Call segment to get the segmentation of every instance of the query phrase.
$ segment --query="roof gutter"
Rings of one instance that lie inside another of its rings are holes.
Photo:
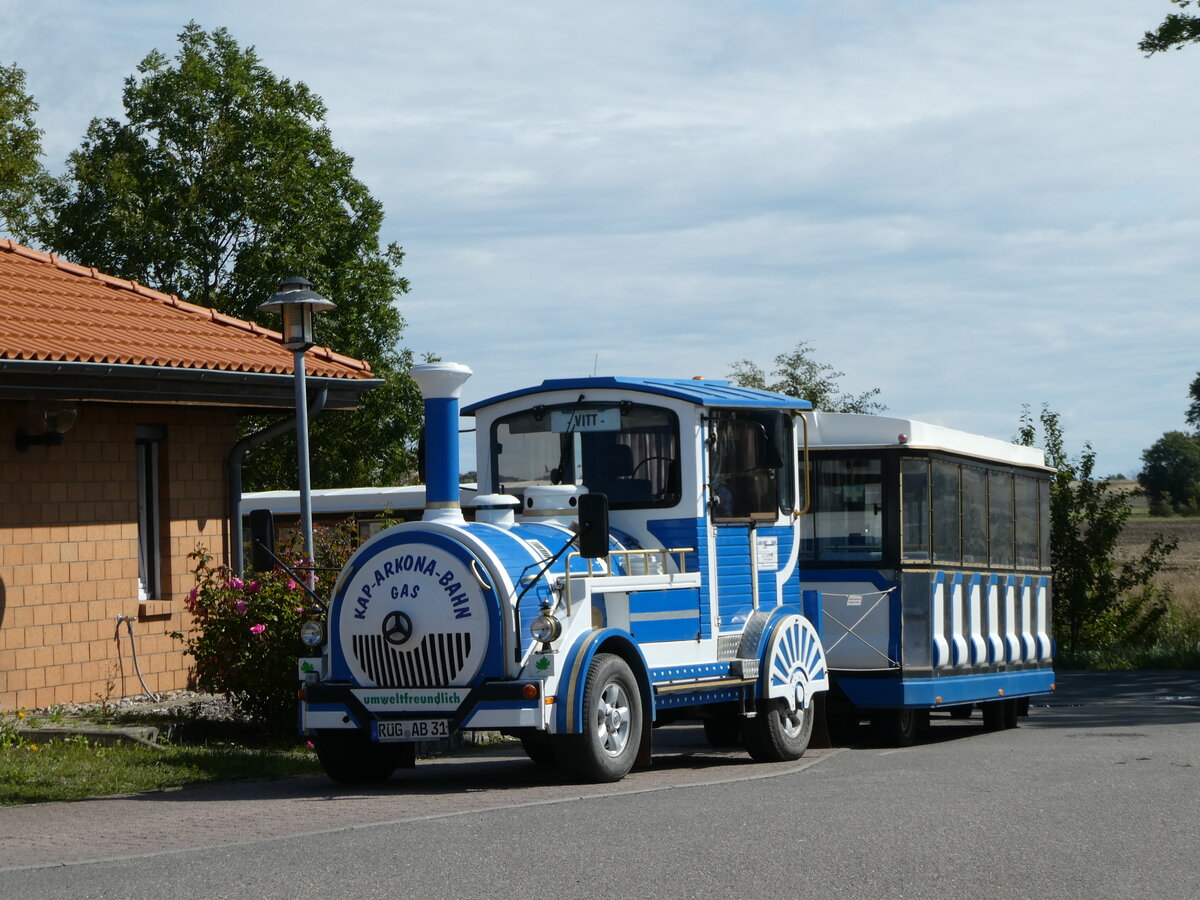
[[[241,514],[242,470],[245,457],[255,447],[296,427],[298,417],[294,414],[244,438],[234,445],[229,456],[230,564],[231,571],[238,576],[243,575],[244,563],[244,533]],[[328,396],[328,389],[323,387],[314,396],[308,407],[308,416],[310,421],[324,411]]]

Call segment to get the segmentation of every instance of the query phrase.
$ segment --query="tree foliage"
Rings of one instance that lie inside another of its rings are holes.
[[[1143,470],[1138,476],[1139,483],[1149,498],[1152,510],[1157,513],[1200,514],[1200,438],[1177,430],[1166,433],[1142,454]]]
[[[1198,431],[1200,431],[1200,372],[1198,372],[1196,377],[1192,382],[1189,388],[1189,394],[1190,400],[1188,408],[1186,412],[1186,420],[1188,424]]]
[[[1147,56],[1173,48],[1181,50],[1184,45],[1200,41],[1200,17],[1183,13],[1172,13],[1167,15],[1155,31],[1147,31],[1138,46]],[[1183,10],[1193,5],[1194,0],[1170,0],[1173,4]]]
[[[829,364],[817,362],[812,356],[811,342],[801,340],[792,351],[779,354],[774,358],[775,368],[770,371],[771,378],[755,363],[747,359],[734,362],[729,377],[732,382],[741,386],[774,391],[811,401],[815,409],[832,412],[875,413],[884,411],[886,407],[875,399],[881,392],[877,387],[856,396],[841,391],[837,380],[846,375]]]
[[[173,60],[156,50],[146,56],[123,86],[124,119],[94,119],[51,196],[51,215],[38,235],[44,245],[79,262],[278,330],[278,317],[257,310],[286,276],[303,275],[338,308],[317,318],[317,339],[337,351],[367,360],[386,385],[365,395],[359,412],[325,414],[311,421],[312,481],[319,487],[403,482],[415,469],[413,448],[420,415],[419,394],[407,375],[412,357],[397,345],[404,323],[394,303],[409,287],[398,271],[404,255],[399,245],[379,246],[383,207],[353,175],[353,160],[333,145],[321,99],[302,83],[277,78],[222,28],[208,34],[193,22],[179,34],[180,50]],[[293,436],[265,445],[248,462],[246,483],[251,488],[295,486]]]
[[[1044,406],[1040,414],[1041,440],[1048,464],[1057,470],[1051,481],[1051,550],[1054,595],[1053,612],[1055,639],[1067,653],[1105,649],[1121,643],[1150,644],[1167,610],[1166,598],[1151,582],[1177,544],[1157,535],[1145,550],[1119,561],[1116,551],[1124,526],[1132,511],[1127,494],[1111,490],[1107,480],[1094,478],[1095,453],[1088,443],[1076,459],[1068,455],[1058,414]],[[1027,406],[1020,419],[1019,442],[1030,447],[1039,444],[1038,427]]]
[[[49,186],[50,178],[42,166],[42,132],[36,125],[34,115],[39,107],[26,90],[25,72],[14,64],[8,67],[0,65],[0,227],[25,243],[30,240],[41,204],[41,198]]]

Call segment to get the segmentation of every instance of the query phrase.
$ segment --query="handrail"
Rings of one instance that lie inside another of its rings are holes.
[[[619,557],[623,559],[627,574],[623,576],[613,574],[611,564],[600,571],[594,570],[593,558],[583,557],[578,552],[567,555],[564,576],[565,582],[564,596],[567,616],[572,614],[572,596],[571,581],[578,577],[590,578],[595,577],[644,577],[648,575],[660,575],[687,574],[686,561],[686,554],[695,552],[695,548],[663,548],[659,549],[627,549],[610,551],[608,558]],[[571,561],[577,558],[587,559],[586,571],[574,574],[571,569]],[[640,559],[644,571],[636,574],[629,573],[634,559]],[[671,556],[676,556],[677,573],[672,573],[667,571]],[[652,557],[658,557],[659,572],[650,572]]]

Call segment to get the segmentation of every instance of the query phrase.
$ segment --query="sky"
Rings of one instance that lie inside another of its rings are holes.
[[[1166,0],[1016,0],[989,4],[946,0],[643,0],[585,4],[546,0],[400,0],[290,1],[0,0],[0,64],[19,64],[37,104],[47,168],[58,175],[93,117],[122,117],[121,85],[151,49],[173,56],[184,24],[226,29],[278,76],[305,83],[326,102],[333,142],[355,159],[355,174],[385,206],[382,241],[402,244],[411,292],[400,299],[405,347],[471,366],[464,403],[553,378],[598,375],[725,378],[742,358],[770,371],[775,357],[808,340],[816,359],[844,373],[841,389],[856,394],[877,387],[888,413],[1011,440],[1024,405],[1058,411],[1070,451],[1093,445],[1098,475],[1137,473],[1143,451],[1167,431],[1184,429],[1189,385],[1200,369],[1200,181],[1194,175],[1200,118],[1189,104],[1200,72],[1200,46],[1145,59],[1136,42],[1175,8]]]

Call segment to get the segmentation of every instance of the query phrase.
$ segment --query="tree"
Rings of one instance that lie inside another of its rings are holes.
[[[323,102],[302,83],[277,78],[260,63],[253,49],[242,49],[224,28],[208,34],[192,21],[179,36],[181,49],[173,61],[157,51],[150,52],[124,84],[123,99],[126,120],[93,119],[82,146],[70,155],[66,174],[55,184],[50,217],[39,234],[44,245],[74,260],[277,330],[279,319],[257,310],[287,276],[302,275],[338,307],[317,319],[318,339],[335,350],[367,360],[385,385],[366,394],[356,413],[326,413],[312,421],[312,480],[318,487],[405,482],[415,469],[414,443],[420,416],[419,392],[407,375],[412,356],[397,345],[404,323],[393,302],[409,288],[398,272],[404,253],[398,245],[379,246],[382,206],[352,174],[353,160],[332,144]],[[294,435],[267,444],[248,461],[246,484],[251,489],[295,486]],[[251,431],[265,421],[260,417],[247,421]]]
[[[1187,423],[1200,432],[1200,372],[1198,372],[1196,377],[1191,384],[1189,388],[1190,403],[1185,415]]]
[[[1095,454],[1089,443],[1077,459],[1068,456],[1058,414],[1044,406],[1040,415],[1043,448],[1048,465],[1055,469],[1050,488],[1051,550],[1053,577],[1053,615],[1056,640],[1066,653],[1103,649],[1122,643],[1150,643],[1167,610],[1166,599],[1151,582],[1178,542],[1157,535],[1146,549],[1118,563],[1115,550],[1131,510],[1127,494],[1110,490],[1107,480],[1093,478]],[[1020,420],[1019,442],[1030,447],[1038,444],[1038,428],[1026,406]]]
[[[23,242],[30,240],[43,195],[50,185],[50,178],[42,166],[41,130],[37,127],[33,116],[39,107],[26,90],[25,72],[14,64],[7,67],[0,65],[0,226]]]
[[[1145,32],[1143,40],[1139,42],[1139,48],[1148,56],[1173,48],[1181,50],[1183,45],[1200,41],[1200,17],[1178,13],[1171,13],[1166,16],[1164,20],[1154,32]],[[1194,0],[1170,0],[1174,4],[1182,9],[1193,5]]]
[[[1166,433],[1142,454],[1143,470],[1138,476],[1139,483],[1149,497],[1152,508],[1178,513],[1200,514],[1200,438],[1180,431]]]
[[[846,375],[829,364],[819,363],[812,358],[811,342],[799,341],[791,352],[781,353],[775,357],[775,367],[770,373],[776,380],[768,382],[767,374],[755,363],[745,358],[733,363],[729,377],[732,382],[741,386],[770,390],[811,401],[816,409],[832,412],[871,413],[882,412],[887,408],[875,399],[881,391],[875,388],[856,396],[842,392],[836,380]]]

